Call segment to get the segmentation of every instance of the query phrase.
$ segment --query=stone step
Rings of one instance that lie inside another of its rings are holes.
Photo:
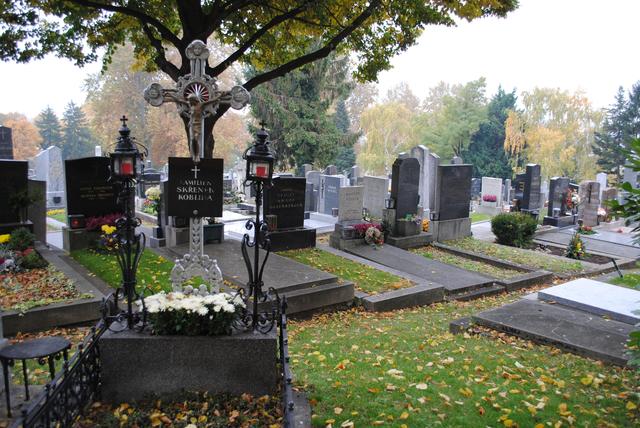
[[[629,335],[634,327],[628,324],[612,320],[608,320],[592,314],[558,305],[545,303],[532,299],[522,299],[516,302],[483,312],[473,316],[473,321],[477,324],[534,341],[540,343],[554,346],[569,352],[622,366],[626,365],[628,358],[625,345]]]
[[[335,306],[343,304],[350,304],[354,298],[354,284],[350,282],[345,282],[341,283],[336,282],[328,284],[323,284],[312,287],[281,293],[279,294],[287,297],[287,314],[292,314],[307,313],[327,307]]]
[[[493,295],[499,294],[505,291],[505,286],[495,284],[488,286],[474,288],[470,290],[459,293],[451,293],[446,296],[446,300],[470,301],[476,299]]]

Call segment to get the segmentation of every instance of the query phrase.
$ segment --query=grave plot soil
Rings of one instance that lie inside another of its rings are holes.
[[[470,259],[456,255],[432,246],[424,246],[426,247],[410,250],[427,258],[435,260],[462,268],[463,269],[488,275],[498,279],[509,279],[520,275],[523,273],[516,270],[503,268],[479,261]]]
[[[552,246],[546,246],[542,247],[538,245],[533,245],[530,249],[546,254],[552,254],[558,256],[565,257],[565,249],[560,247]],[[605,264],[611,262],[611,258],[603,256],[586,253],[584,257],[579,260],[583,261],[596,264]]]
[[[539,252],[520,248],[506,246],[494,243],[478,240],[471,237],[445,242],[446,245],[508,261],[514,263],[531,267],[537,269],[541,269],[556,273],[569,274],[580,273],[584,271],[584,267],[580,261],[576,261],[567,258],[563,260],[548,256]]]
[[[282,426],[282,409],[279,397],[266,395],[258,398],[248,394],[237,396],[225,394],[207,395],[209,394],[188,393],[170,400],[150,400],[135,404],[124,403],[114,406],[98,402],[94,403],[88,412],[75,423],[74,428],[85,428],[98,426],[104,428],[132,428],[169,426],[174,427],[240,427],[244,428],[255,427],[275,428]]]
[[[371,295],[413,286],[415,284],[408,280],[389,273],[336,255],[316,248],[308,248],[308,249],[284,251],[277,253],[280,255],[329,273],[333,274],[344,280],[352,281],[357,289]]]
[[[61,272],[49,265],[47,268],[35,269],[17,273],[0,274],[0,308],[7,310],[27,311],[32,308],[49,304],[87,297],[94,297],[90,295],[83,295],[77,291],[72,281]]]

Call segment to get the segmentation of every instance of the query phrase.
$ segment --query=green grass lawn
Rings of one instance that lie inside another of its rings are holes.
[[[489,220],[493,217],[489,216],[491,215],[473,212],[471,214],[470,213],[471,223],[475,223],[487,220]]]
[[[448,331],[448,321],[514,300],[521,294],[513,293],[465,303],[451,302],[387,313],[369,313],[357,310],[318,316],[311,320],[290,322],[290,348],[295,381],[308,392],[313,406],[313,426],[398,427],[569,427],[623,427],[638,426],[640,372],[618,368],[498,333],[479,335],[451,335]]]
[[[566,261],[537,252],[483,241],[469,237],[453,241],[447,241],[446,244],[450,246],[490,256],[503,260],[532,267],[538,269],[542,269],[556,273],[570,274],[575,273],[579,273],[583,271],[583,266],[581,262],[568,260]]]
[[[47,217],[49,217],[66,224],[67,220],[66,210],[49,210],[51,211],[47,212]]]
[[[352,281],[357,289],[369,294],[377,294],[383,292],[413,286],[412,282],[389,273],[350,260],[316,248],[308,248],[310,249],[294,250],[279,252],[278,254],[323,271],[334,274],[343,279],[348,281]]]
[[[478,261],[469,259],[461,256],[455,255],[435,247],[431,246],[425,246],[411,251],[428,258],[459,267],[467,270],[481,273],[500,279],[508,279],[522,274],[523,273],[516,270],[502,268]]]
[[[640,289],[640,273],[624,273],[623,278],[617,277],[609,281],[614,284],[636,289]]]
[[[149,250],[145,249],[140,261],[140,263],[137,273],[137,282],[140,290],[145,290],[146,295],[153,294],[163,290],[167,291],[171,291],[170,273],[173,266],[173,262],[169,261]],[[85,249],[72,252],[71,255],[74,259],[112,287],[116,288],[120,286],[121,278],[121,273],[115,255],[98,253],[90,249]]]

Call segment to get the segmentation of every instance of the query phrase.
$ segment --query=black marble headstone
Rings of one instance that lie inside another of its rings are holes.
[[[416,158],[406,157],[406,158],[397,158],[392,167],[392,175],[391,198],[395,201],[396,219],[402,219],[409,215],[413,215],[417,214],[417,207],[419,203],[419,194],[420,164]]]
[[[273,215],[277,216],[277,230],[281,230],[304,227],[305,197],[306,179],[299,177],[275,177],[271,188],[266,190],[264,194],[264,211],[265,215]]]
[[[560,209],[560,215],[565,215],[565,212],[564,212],[566,193],[569,188],[570,179],[566,177],[555,177],[550,180],[549,188],[548,209],[547,215],[552,218],[554,214],[554,209]]]
[[[533,211],[539,209],[540,194],[541,186],[541,167],[537,164],[527,164],[525,173],[523,197],[521,204],[521,209]]]
[[[202,159],[196,165],[191,158],[185,158],[169,157],[169,175],[167,191],[167,212],[168,216],[185,217],[221,217],[223,209],[223,159]]]
[[[15,223],[21,220],[19,214],[17,207],[11,206],[10,201],[12,196],[16,194],[28,191],[28,161],[0,160],[0,224],[5,223]]]
[[[0,159],[13,159],[13,150],[12,133],[12,129],[4,126],[0,126]]]
[[[465,218],[469,217],[471,193],[471,182],[473,166],[469,164],[438,165],[438,179],[437,186],[438,192],[436,196],[437,200],[436,204],[438,217],[439,221]]]
[[[110,172],[110,159],[106,157],[88,157],[65,161],[65,178],[68,215],[83,215],[87,217],[93,217],[122,212],[117,203],[117,191],[114,185],[109,182]]]

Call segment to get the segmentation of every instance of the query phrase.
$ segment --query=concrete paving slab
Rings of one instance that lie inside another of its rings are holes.
[[[586,235],[589,239],[594,240],[598,240],[623,245],[630,246],[636,248],[640,248],[633,243],[633,236],[630,232],[623,233],[619,233],[614,230],[605,230],[597,228],[593,230],[598,233],[591,235]],[[565,229],[557,230],[560,232],[571,235],[575,232],[575,228],[569,228]]]
[[[263,274],[265,288],[273,287],[278,291],[291,291],[297,289],[334,282],[338,280],[336,276],[313,268],[284,257],[271,253]],[[246,285],[248,278],[246,267],[241,252],[241,244],[236,241],[226,241],[220,244],[213,244],[204,246],[204,252],[217,261],[225,279],[242,286]],[[181,258],[188,250],[188,245],[182,245],[168,249]],[[261,260],[265,253],[261,249]]]
[[[634,314],[633,311],[640,310],[640,291],[589,279],[582,278],[542,290],[538,292],[538,299],[545,301],[553,301],[569,307],[578,309],[601,316],[606,316],[614,320],[634,325],[640,321],[640,314]]]
[[[495,280],[490,277],[426,258],[420,255],[388,245],[377,249],[367,245],[362,245],[344,249],[348,252],[391,268],[444,286],[449,293],[455,293],[491,285]]]
[[[581,311],[528,299],[523,299],[516,302],[494,309],[482,312],[472,317],[475,323],[491,328],[541,343],[555,346],[570,352],[622,366],[626,365],[628,358],[625,353],[625,344],[629,334],[634,329],[632,325],[612,320],[606,320],[598,316]]]
[[[640,258],[640,247],[627,245],[600,239],[595,239],[588,236],[581,236],[587,252],[596,252],[609,255],[616,258],[629,258],[636,259]],[[543,244],[546,243],[556,244],[562,246],[567,246],[571,238],[572,234],[565,231],[556,231],[543,232],[535,236],[535,241]]]

